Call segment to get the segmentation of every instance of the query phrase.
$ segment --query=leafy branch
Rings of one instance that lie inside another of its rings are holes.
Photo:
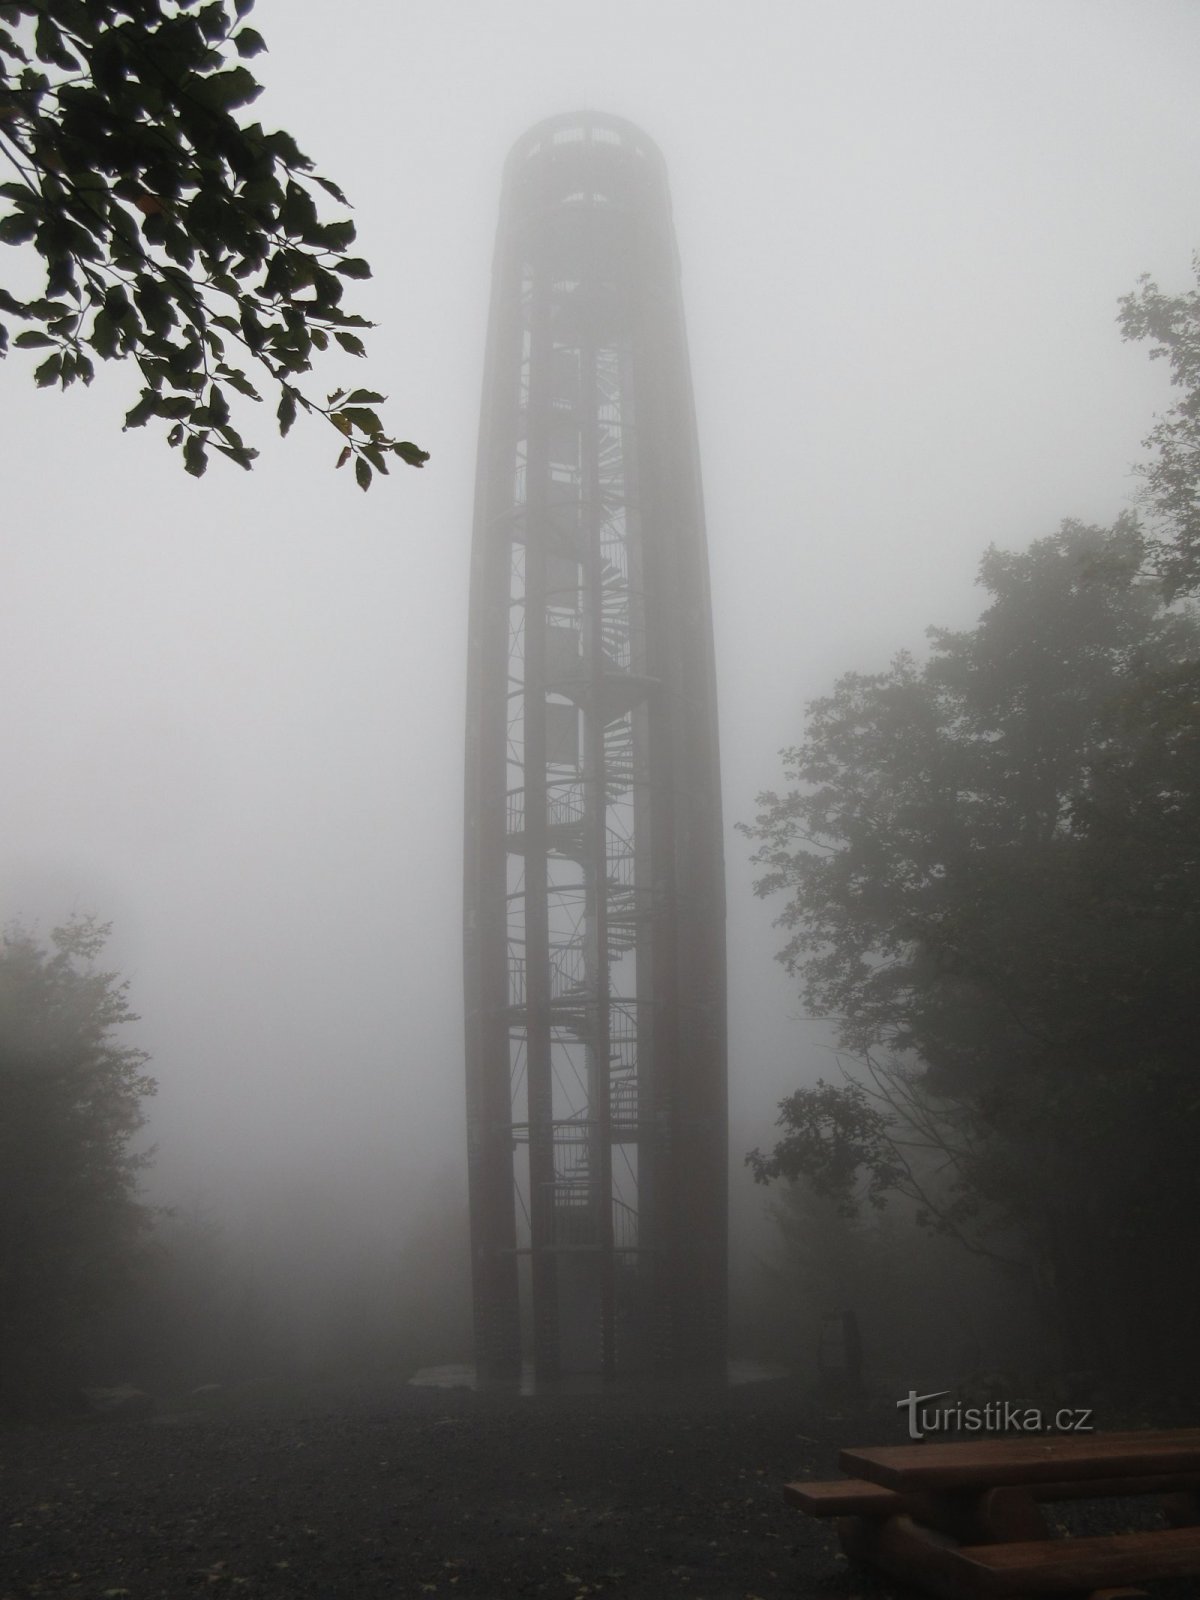
[[[799,1089],[779,1102],[776,1126],[786,1131],[766,1156],[757,1147],[744,1158],[758,1184],[805,1179],[817,1196],[833,1201],[842,1217],[857,1217],[862,1199],[876,1210],[884,1209],[889,1195],[900,1195],[916,1205],[915,1222],[953,1239],[969,1252],[1011,1270],[1024,1271],[1029,1264],[1020,1257],[986,1243],[983,1235],[991,1221],[975,1192],[975,1178],[986,1159],[974,1145],[970,1114],[965,1107],[946,1101],[936,1106],[916,1075],[879,1064],[869,1053],[863,1057],[874,1087],[868,1088],[843,1071],[844,1085],[830,1085],[821,1078],[815,1086]],[[937,1162],[928,1180],[909,1152]]]
[[[349,253],[356,231],[350,219],[322,220],[317,192],[347,206],[342,189],[318,173],[289,133],[239,121],[235,113],[257,99],[262,89],[245,63],[266,49],[262,36],[245,22],[254,0],[19,0],[0,4],[0,148],[16,178],[0,184],[0,244],[33,246],[46,266],[45,294],[25,300],[0,287],[0,313],[29,324],[10,340],[13,347],[42,353],[33,377],[40,387],[93,381],[95,360],[132,360],[141,375],[141,394],[124,419],[127,429],[162,419],[188,473],[203,475],[211,448],[248,470],[257,454],[232,423],[233,395],[261,404],[263,374],[277,392],[276,422],[285,436],[301,411],[321,416],[339,433],[338,467],[354,458],[356,481],[365,490],[393,456],[420,468],[428,452],[388,434],[377,409],[385,397],[367,389],[336,390],[321,403],[298,382],[331,345],[362,358],[368,320],[342,308],[346,282],[371,277],[369,263]],[[9,349],[9,329],[0,321],[0,356]]]
[[[1150,358],[1168,361],[1172,384],[1183,392],[1174,405],[1157,419],[1144,443],[1152,456],[1135,469],[1144,481],[1144,500],[1161,535],[1152,548],[1156,570],[1169,600],[1200,590],[1200,256],[1192,258],[1198,286],[1174,296],[1165,295],[1148,275],[1141,276],[1137,289],[1121,299],[1118,320],[1125,340],[1150,342]]]

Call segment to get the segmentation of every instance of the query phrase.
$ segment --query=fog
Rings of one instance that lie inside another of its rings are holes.
[[[662,147],[671,180],[698,415],[712,568],[727,839],[732,1167],[740,1208],[759,1204],[740,1172],[743,1151],[767,1140],[779,1094],[830,1069],[826,1030],[798,1019],[795,990],[772,957],[779,940],[734,826],[779,777],[778,750],[799,736],[803,706],[847,669],[876,670],[933,624],[965,625],[979,612],[975,567],[989,542],[1020,548],[1070,516],[1106,522],[1134,502],[1130,466],[1167,391],[1164,372],[1118,338],[1115,304],[1143,271],[1182,287],[1197,244],[1195,75],[1200,13],[1182,4],[752,4],[461,0],[439,7],[259,0],[263,123],[284,127],[349,194],[374,279],[350,299],[377,322],[366,365],[338,356],[315,375],[321,392],[352,378],[387,392],[392,429],[432,452],[423,473],[398,468],[364,496],[335,465],[337,441],[314,420],[273,441],[271,406],[242,420],[262,455],[251,475],[218,461],[199,483],[185,476],[155,427],[121,433],[135,381],[113,362],[89,391],[35,391],[18,353],[4,367],[5,496],[0,594],[1,904],[43,933],[77,909],[113,922],[108,962],[125,974],[160,1089],[151,1109],[151,1197],[211,1216],[261,1263],[380,1276],[443,1214],[453,1233],[465,1206],[460,953],[462,770],[468,567],[479,395],[500,167],[513,140],[543,115],[589,105],[633,119]]]

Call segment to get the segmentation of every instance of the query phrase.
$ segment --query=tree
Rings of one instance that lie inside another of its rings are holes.
[[[45,264],[45,294],[26,299],[0,288],[0,313],[29,324],[11,343],[42,356],[34,376],[40,387],[93,381],[94,359],[131,361],[140,370],[142,393],[125,418],[128,429],[162,418],[189,474],[202,475],[210,447],[248,470],[256,455],[232,423],[233,396],[262,400],[247,366],[276,391],[278,431],[287,434],[299,410],[323,415],[339,434],[338,466],[354,457],[357,482],[365,490],[391,454],[418,468],[428,453],[386,433],[376,408],[385,397],[365,389],[334,391],[323,403],[306,393],[298,381],[331,341],[356,357],[366,354],[359,332],[371,324],[342,308],[345,283],[372,275],[367,261],[349,253],[356,231],[350,219],[320,220],[317,191],[348,205],[338,185],[317,174],[290,134],[239,121],[237,114],[262,92],[246,62],[267,47],[247,21],[252,0],[17,0],[0,4],[0,147],[17,177],[0,185],[0,243],[32,247]],[[8,329],[0,322],[0,356],[8,349]]]
[[[149,1214],[136,1195],[138,1174],[148,1158],[130,1147],[144,1120],[144,1101],[156,1088],[145,1072],[146,1054],[119,1041],[118,1030],[136,1019],[127,1002],[127,987],[114,973],[94,967],[109,928],[85,917],[54,931],[48,948],[17,928],[0,940],[0,1413],[43,1403],[77,1377],[85,1364],[87,1334],[100,1310],[127,1284]]]
[[[758,1260],[752,1310],[742,1333],[770,1359],[788,1359],[813,1371],[823,1331],[846,1310],[853,1310],[861,1332],[865,1371],[872,1389],[902,1392],[911,1384],[940,1388],[991,1367],[1009,1366],[1026,1341],[1027,1306],[1014,1304],[1009,1283],[988,1270],[986,1263],[966,1261],[953,1243],[913,1229],[909,1209],[902,1203],[850,1217],[803,1178],[778,1186],[767,1209],[777,1228],[774,1251]]]
[[[779,923],[790,935],[780,958],[800,980],[810,1010],[835,1019],[842,1045],[875,1065],[874,1104],[859,1090],[803,1090],[780,1107],[785,1136],[770,1157],[751,1155],[760,1178],[809,1176],[823,1193],[852,1201],[864,1176],[870,1192],[917,1195],[905,1144],[941,1145],[945,1181],[925,1194],[927,1218],[977,1248],[1016,1236],[1056,1307],[1073,1359],[1113,1365],[1136,1361],[1156,1303],[1171,1327],[1197,1326],[1200,1297],[1181,1297],[1169,1263],[1172,1247],[1193,1249],[1200,1188],[1192,1157],[1195,1031],[1200,1018],[1194,975],[1200,954],[1200,744],[1194,712],[1199,648],[1196,622],[1143,577],[1146,545],[1131,518],[1106,531],[1070,523],[1018,556],[989,550],[980,573],[992,603],[971,632],[931,631],[932,653],[924,667],[903,655],[882,675],[849,674],[809,709],[806,741],[783,754],[792,789],[763,795],[749,835],[759,842],[757,893],[787,895]]]
[[[1140,278],[1138,290],[1121,299],[1119,321],[1126,340],[1151,340],[1150,358],[1168,360],[1172,384],[1183,390],[1182,398],[1157,421],[1144,443],[1154,454],[1139,470],[1145,486],[1145,500],[1159,534],[1152,551],[1168,597],[1195,592],[1200,585],[1200,253],[1193,260],[1198,287],[1174,297],[1165,296],[1148,274]]]

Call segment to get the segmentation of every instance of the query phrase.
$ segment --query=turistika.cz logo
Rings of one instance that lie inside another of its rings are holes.
[[[968,1406],[958,1402],[949,1406],[929,1405],[948,1397],[952,1391],[938,1391],[922,1395],[910,1390],[906,1398],[896,1403],[897,1409],[908,1410],[908,1431],[910,1439],[919,1441],[934,1433],[967,1432],[1010,1434],[1087,1432],[1093,1431],[1092,1408],[1064,1408],[1047,1415],[1039,1408],[1006,1401],[991,1401],[979,1406]]]

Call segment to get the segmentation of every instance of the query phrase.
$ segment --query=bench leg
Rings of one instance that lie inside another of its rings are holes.
[[[1163,1494],[1160,1498],[1160,1505],[1166,1522],[1169,1527],[1186,1527],[1200,1524],[1200,1496],[1194,1491],[1184,1490]]]
[[[976,1516],[978,1529],[985,1542],[1024,1542],[1049,1539],[1050,1533],[1039,1505],[1025,1489],[1018,1487],[994,1488],[979,1498]]]
[[[945,1491],[907,1496],[914,1519],[965,1545],[1020,1542],[1048,1539],[1051,1535],[1039,1505],[1024,1487],[1006,1486],[984,1491]]]
[[[874,1522],[866,1518],[858,1516],[842,1516],[834,1519],[833,1525],[842,1551],[852,1565],[861,1565],[871,1560],[871,1532]]]
[[[855,1559],[868,1562],[889,1576],[939,1600],[979,1600],[979,1587],[964,1576],[954,1559],[956,1541],[902,1514],[880,1520],[857,1518],[844,1520],[860,1524],[853,1532]]]

